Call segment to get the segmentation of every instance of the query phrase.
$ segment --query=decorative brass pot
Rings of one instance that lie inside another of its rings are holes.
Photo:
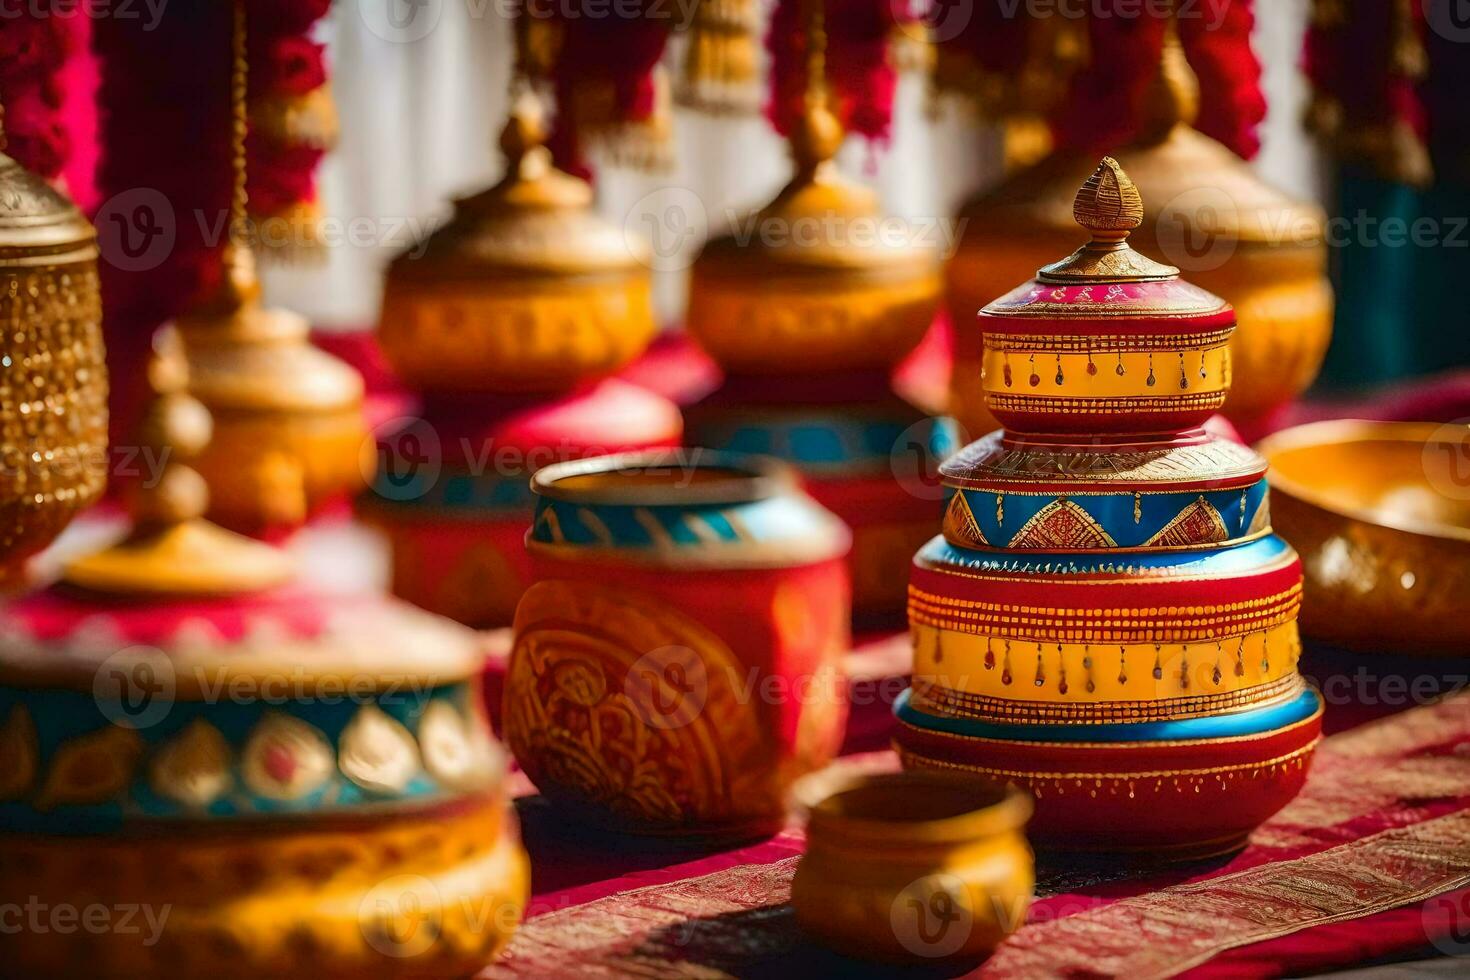
[[[1123,148],[1116,154],[1147,202],[1142,226],[1132,236],[1139,249],[1179,267],[1195,284],[1229,301],[1237,312],[1238,326],[1230,344],[1235,376],[1223,413],[1248,429],[1303,391],[1316,377],[1330,337],[1334,296],[1326,276],[1325,216],[1316,206],[1296,201],[1264,183],[1226,147],[1179,122],[1158,142]],[[1093,171],[1095,155],[1058,153],[965,203],[959,215],[965,226],[961,245],[946,268],[947,301],[955,331],[955,366],[951,385],[952,413],[975,436],[999,427],[985,407],[981,378],[982,339],[974,318],[982,307],[1076,244],[1071,208],[1076,187]]]
[[[259,535],[293,529],[326,503],[355,491],[371,468],[372,451],[362,413],[363,380],[353,368],[309,343],[309,322],[297,313],[262,306],[248,251],[237,251],[224,297],[179,318],[174,325],[188,360],[191,392],[208,407],[214,418],[213,440],[195,465],[210,487],[210,519],[233,530]]]
[[[833,780],[830,773],[817,773],[798,784],[794,796],[820,796],[808,806],[807,848],[792,883],[792,902],[798,922],[805,930],[840,952],[882,960],[931,962],[944,959],[972,959],[991,952],[1006,935],[1023,925],[1034,885],[1034,860],[1021,830],[1032,810],[1030,798],[1017,788],[940,770],[850,775]]]
[[[917,345],[931,324],[941,288],[937,251],[914,229],[900,229],[898,219],[882,215],[874,191],[842,176],[831,159],[843,135],[834,117],[823,109],[811,111],[791,140],[798,173],[772,202],[705,246],[692,270],[687,327],[700,346],[731,374],[780,374],[890,369]]]
[[[381,346],[400,378],[413,389],[445,393],[555,392],[618,370],[644,350],[657,331],[652,307],[648,243],[600,219],[592,210],[592,189],[585,181],[553,168],[533,107],[522,100],[500,139],[507,158],[507,176],[498,185],[456,203],[454,217],[423,244],[397,257],[388,269],[379,334]]]
[[[1465,654],[1470,648],[1470,626],[1464,614],[1470,599],[1470,426],[1462,424],[1402,423],[1337,420],[1294,427],[1267,438],[1258,447],[1270,463],[1273,523],[1302,555],[1305,585],[1300,627],[1307,636],[1346,648],[1375,652]]]
[[[0,153],[0,329],[5,333],[0,341],[0,580],[18,574],[25,560],[51,542],[77,512],[98,498],[106,484],[107,392],[96,262],[98,256],[93,228],[66,197]]]

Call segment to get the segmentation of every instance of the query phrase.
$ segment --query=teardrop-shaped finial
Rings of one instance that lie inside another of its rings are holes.
[[[1143,223],[1144,211],[1141,194],[1115,158],[1105,157],[1078,189],[1073,206],[1074,220],[1091,233],[1091,240],[1066,258],[1038,269],[1038,279],[1048,282],[1073,282],[1077,281],[1112,282],[1154,280],[1177,277],[1179,270],[1154,261],[1133,250],[1127,241],[1129,234]]]
[[[1094,240],[1122,240],[1142,223],[1144,212],[1142,198],[1137,188],[1117,161],[1111,157],[1104,157],[1092,174],[1080,187],[1074,200],[1073,215],[1078,224],[1092,233]]]
[[[75,559],[65,568],[64,581],[73,586],[101,594],[162,597],[236,595],[271,588],[288,580],[293,570],[288,556],[274,547],[231,533],[203,519],[209,494],[202,476],[187,464],[205,449],[212,435],[212,419],[205,405],[188,393],[189,375],[177,333],[168,329],[159,335],[147,374],[153,396],[137,434],[140,463],[153,472],[128,489],[134,527],[129,535],[111,548]]]

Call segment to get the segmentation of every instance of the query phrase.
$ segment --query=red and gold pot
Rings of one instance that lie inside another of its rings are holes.
[[[537,515],[527,538],[535,580],[517,608],[514,645],[505,682],[503,733],[509,747],[538,788],[571,815],[627,832],[661,835],[744,836],[776,829],[784,818],[784,795],[792,780],[828,762],[839,747],[846,711],[840,659],[848,645],[849,585],[844,559],[851,539],[843,524],[800,491],[792,473],[775,461],[697,450],[602,457],[548,467],[533,477]]]
[[[807,492],[822,506],[842,519],[853,532],[853,546],[848,560],[852,581],[854,614],[860,623],[900,617],[905,605],[905,580],[894,572],[932,535],[933,523],[941,511],[943,492],[937,477],[936,466],[959,446],[955,426],[950,419],[931,417],[889,391],[886,379],[880,374],[840,375],[803,384],[799,400],[787,385],[764,378],[733,378],[714,394],[684,411],[688,443],[741,453],[773,456],[795,467]],[[864,399],[853,394],[864,390],[878,393]]]
[[[467,406],[445,399],[428,402],[422,418],[399,419],[380,433],[378,462],[371,490],[358,499],[358,513],[388,536],[392,555],[392,591],[400,598],[478,629],[509,626],[521,595],[531,580],[531,567],[523,542],[535,502],[527,481],[538,468],[557,462],[610,453],[678,446],[683,432],[679,409],[663,397],[618,380],[608,380],[556,399],[534,400],[509,396],[479,398]]]

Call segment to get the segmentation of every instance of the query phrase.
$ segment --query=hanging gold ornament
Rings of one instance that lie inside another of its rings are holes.
[[[941,291],[936,243],[919,229],[882,212],[873,190],[844,176],[833,161],[845,134],[829,106],[825,80],[825,40],[818,15],[812,15],[807,72],[810,81],[804,113],[788,137],[796,174],[771,203],[706,244],[692,270],[687,327],[692,336],[725,370],[746,375],[889,369],[913,349],[929,328]]]
[[[26,559],[50,543],[78,511],[95,501],[105,488],[107,469],[107,392],[94,229],[68,198],[0,152],[0,581],[18,577]]]
[[[176,334],[160,334],[147,374],[152,396],[136,436],[139,448],[166,464],[154,482],[126,486],[125,494],[134,524],[130,535],[114,547],[76,559],[66,568],[65,581],[95,593],[135,596],[220,596],[256,591],[281,584],[291,575],[291,564],[283,551],[233,533],[203,519],[211,493],[202,475],[190,465],[205,454],[214,434],[209,410],[188,392],[188,366],[178,346]]]
[[[1197,83],[1171,24],[1167,32],[1157,77],[1149,93],[1138,142],[1115,153],[1147,201],[1143,222],[1132,238],[1142,252],[1159,256],[1184,270],[1197,285],[1227,299],[1236,309],[1239,326],[1230,341],[1234,380],[1223,413],[1248,428],[1302,392],[1315,378],[1330,338],[1333,296],[1326,274],[1325,215],[1314,205],[1295,200],[1261,181],[1240,157],[1190,126],[1198,107]],[[1076,187],[1093,171],[1097,157],[1081,152],[1057,152],[967,202],[958,214],[966,233],[946,269],[947,301],[956,331],[956,365],[951,382],[951,413],[974,435],[999,427],[985,407],[979,365],[981,341],[974,317],[980,308],[1030,276],[1052,256],[1071,248],[1075,232],[1071,210]]]
[[[506,175],[497,185],[456,203],[454,217],[420,248],[395,258],[388,270],[378,340],[397,374],[409,387],[442,393],[557,392],[620,369],[644,350],[657,331],[651,299],[649,248],[644,240],[602,220],[592,210],[592,188],[584,181],[553,167],[536,98],[528,91],[519,93],[499,142],[506,161]]]
[[[217,293],[177,319],[174,325],[188,361],[192,392],[214,415],[214,439],[194,464],[210,486],[210,518],[229,528],[250,533],[273,532],[297,527],[321,504],[349,493],[363,482],[363,453],[370,451],[362,415],[363,381],[354,369],[310,344],[308,321],[296,313],[263,307],[253,256],[246,239],[245,140],[247,129],[244,7],[238,0],[235,6],[233,96],[234,186],[229,240],[223,251],[224,279]]]
[[[678,104],[711,114],[753,114],[759,110],[762,98],[760,37],[763,17],[759,0],[699,0],[690,29],[675,96]]]

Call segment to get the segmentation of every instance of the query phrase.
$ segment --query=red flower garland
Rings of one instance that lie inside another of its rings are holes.
[[[1260,87],[1261,67],[1249,43],[1254,19],[1252,0],[1232,0],[1223,7],[1223,16],[1217,24],[1203,15],[1178,20],[1181,42],[1190,65],[1198,78],[1200,93],[1199,113],[1194,125],[1200,131],[1224,144],[1242,158],[1251,159],[1259,152],[1260,142],[1257,130],[1267,111],[1266,101]]]
[[[72,152],[72,140],[63,111],[65,100],[60,78],[69,60],[85,50],[89,19],[81,16],[55,16],[26,7],[7,15],[0,36],[0,94],[7,153],[32,172],[48,179],[56,179]]]
[[[888,141],[897,73],[889,57],[890,42],[897,20],[894,0],[826,0],[824,22],[826,71],[832,107],[845,129],[880,144]],[[807,49],[804,20],[805,0],[778,0],[769,27],[767,47],[771,57],[771,93],[766,113],[777,131],[785,136],[799,120],[804,110],[807,86],[806,69]]]
[[[672,28],[675,7],[662,0],[639,0],[634,16],[626,16],[626,2],[615,13],[602,3],[588,2],[577,8],[551,10],[546,3],[530,0],[525,16],[557,23],[561,41],[551,76],[557,102],[557,116],[549,144],[560,168],[586,176],[591,170],[585,154],[588,144],[602,144],[614,161],[650,169],[662,168],[670,162],[672,142],[669,91],[658,70]]]

